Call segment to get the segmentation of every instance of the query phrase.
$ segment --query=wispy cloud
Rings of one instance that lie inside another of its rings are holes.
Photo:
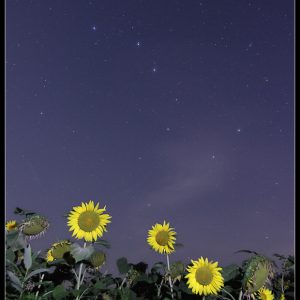
[[[200,143],[182,143],[178,142],[169,142],[156,148],[157,155],[165,157],[164,167],[157,184],[153,189],[144,195],[140,201],[139,206],[145,208],[145,206],[152,207],[158,206],[162,208],[173,207],[179,208],[188,202],[201,201],[205,198],[203,196],[213,190],[217,187],[221,186],[226,178],[226,156],[222,153],[217,153],[220,148],[220,142],[212,141],[204,145]]]

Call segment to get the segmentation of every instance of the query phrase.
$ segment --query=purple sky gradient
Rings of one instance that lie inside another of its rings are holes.
[[[12,211],[17,206],[49,216],[51,225],[45,237],[32,242],[33,248],[45,250],[53,242],[70,237],[64,215],[83,201],[93,200],[106,207],[113,220],[104,236],[113,246],[108,252],[108,271],[115,270],[114,259],[125,255],[132,262],[143,260],[151,264],[164,258],[150,250],[146,242],[147,231],[154,223],[168,220],[178,233],[178,241],[184,244],[171,258],[185,260],[206,256],[223,264],[240,261],[242,254],[232,254],[239,249],[250,249],[269,255],[274,253],[293,254],[294,248],[294,1],[136,1],[28,1],[6,0],[6,219],[16,218]]]

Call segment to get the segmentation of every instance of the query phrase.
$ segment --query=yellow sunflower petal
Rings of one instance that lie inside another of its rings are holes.
[[[69,230],[74,232],[72,235],[79,239],[83,239],[90,242],[95,241],[102,236],[105,231],[107,231],[106,227],[108,223],[110,223],[111,215],[102,213],[106,210],[106,207],[99,209],[99,203],[95,204],[91,199],[87,204],[82,202],[80,206],[73,207],[73,210],[69,213],[68,218],[68,223],[67,223],[70,228]]]

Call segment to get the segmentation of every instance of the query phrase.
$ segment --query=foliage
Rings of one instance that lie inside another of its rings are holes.
[[[149,267],[144,261],[136,264],[131,263],[124,257],[119,258],[116,263],[119,272],[118,276],[101,272],[101,267],[105,260],[109,244],[104,240],[86,245],[81,245],[72,241],[71,251],[65,254],[63,258],[47,262],[44,254],[39,252],[33,253],[28,239],[21,230],[17,229],[6,232],[6,299],[48,299],[52,300],[67,299],[86,299],[119,300],[143,299],[156,300],[179,299],[201,299],[201,297],[194,295],[187,285],[185,275],[187,274],[186,267],[181,261],[171,262],[169,270],[165,262],[158,262]],[[279,299],[283,292],[287,300],[294,299],[294,256],[288,255],[274,254],[274,258],[280,262],[279,268],[273,260],[267,258],[256,252],[248,250],[241,250],[250,256],[240,265],[234,264],[223,266],[221,272],[224,279],[224,287],[217,296],[205,296],[205,300],[216,299],[239,299],[241,291],[245,296],[247,291],[255,285],[255,280],[259,280],[259,288],[264,282],[266,275],[261,277],[258,271],[261,266],[268,266],[262,270],[268,272],[268,287],[272,289],[275,299]],[[18,208],[14,211],[20,216],[28,217],[36,214]],[[173,294],[171,294],[169,280],[173,282]],[[250,280],[253,285],[248,285]],[[78,285],[78,275],[80,280]]]

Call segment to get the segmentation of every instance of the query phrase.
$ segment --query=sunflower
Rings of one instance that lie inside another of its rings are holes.
[[[112,221],[108,220],[112,217],[107,214],[102,213],[106,211],[106,207],[102,208],[103,209],[98,209],[99,203],[95,205],[93,201],[89,201],[89,203],[84,203],[80,206],[74,207],[73,208],[68,217],[68,226],[70,227],[70,231],[74,231],[72,235],[79,239],[84,239],[89,242],[96,241],[98,238],[103,236],[104,231],[106,231],[106,225]]]
[[[280,300],[285,300],[285,296],[283,292],[280,297]]]
[[[53,244],[49,250],[47,251],[46,260],[47,262],[51,262],[57,259],[59,259],[63,258],[66,253],[70,252],[71,248],[71,242],[67,240],[64,240]]]
[[[244,273],[244,277],[242,283],[243,289],[245,289],[247,294],[254,294],[260,290],[260,289],[265,288],[267,284],[269,284],[274,275],[274,267],[272,261],[265,257],[261,255],[254,255],[247,261],[244,268],[245,272]]]
[[[38,238],[43,235],[44,235],[50,225],[48,220],[44,217],[40,215],[34,215],[32,216],[27,218],[19,225],[20,231],[24,234],[26,238],[33,239]]]
[[[207,258],[202,257],[196,261],[192,260],[193,265],[187,267],[188,274],[184,277],[188,279],[187,282],[188,287],[191,288],[193,293],[201,295],[203,294],[206,295],[212,294],[216,295],[221,289],[224,285],[224,279],[220,272],[223,268],[218,267],[218,262],[209,262]]]
[[[176,232],[171,229],[174,229],[169,227],[169,223],[166,223],[165,220],[163,224],[155,224],[152,228],[152,229],[148,231],[148,236],[147,240],[149,245],[156,251],[162,254],[163,253],[169,254],[175,251],[174,246],[176,238],[176,236],[175,238]]]
[[[6,227],[6,231],[8,231],[8,232],[13,230],[17,228],[18,224],[17,224],[16,220],[13,220],[6,222],[5,229]]]
[[[273,295],[271,290],[264,288],[262,288],[258,290],[258,295],[259,299],[264,300],[272,300],[274,299],[274,295]]]

